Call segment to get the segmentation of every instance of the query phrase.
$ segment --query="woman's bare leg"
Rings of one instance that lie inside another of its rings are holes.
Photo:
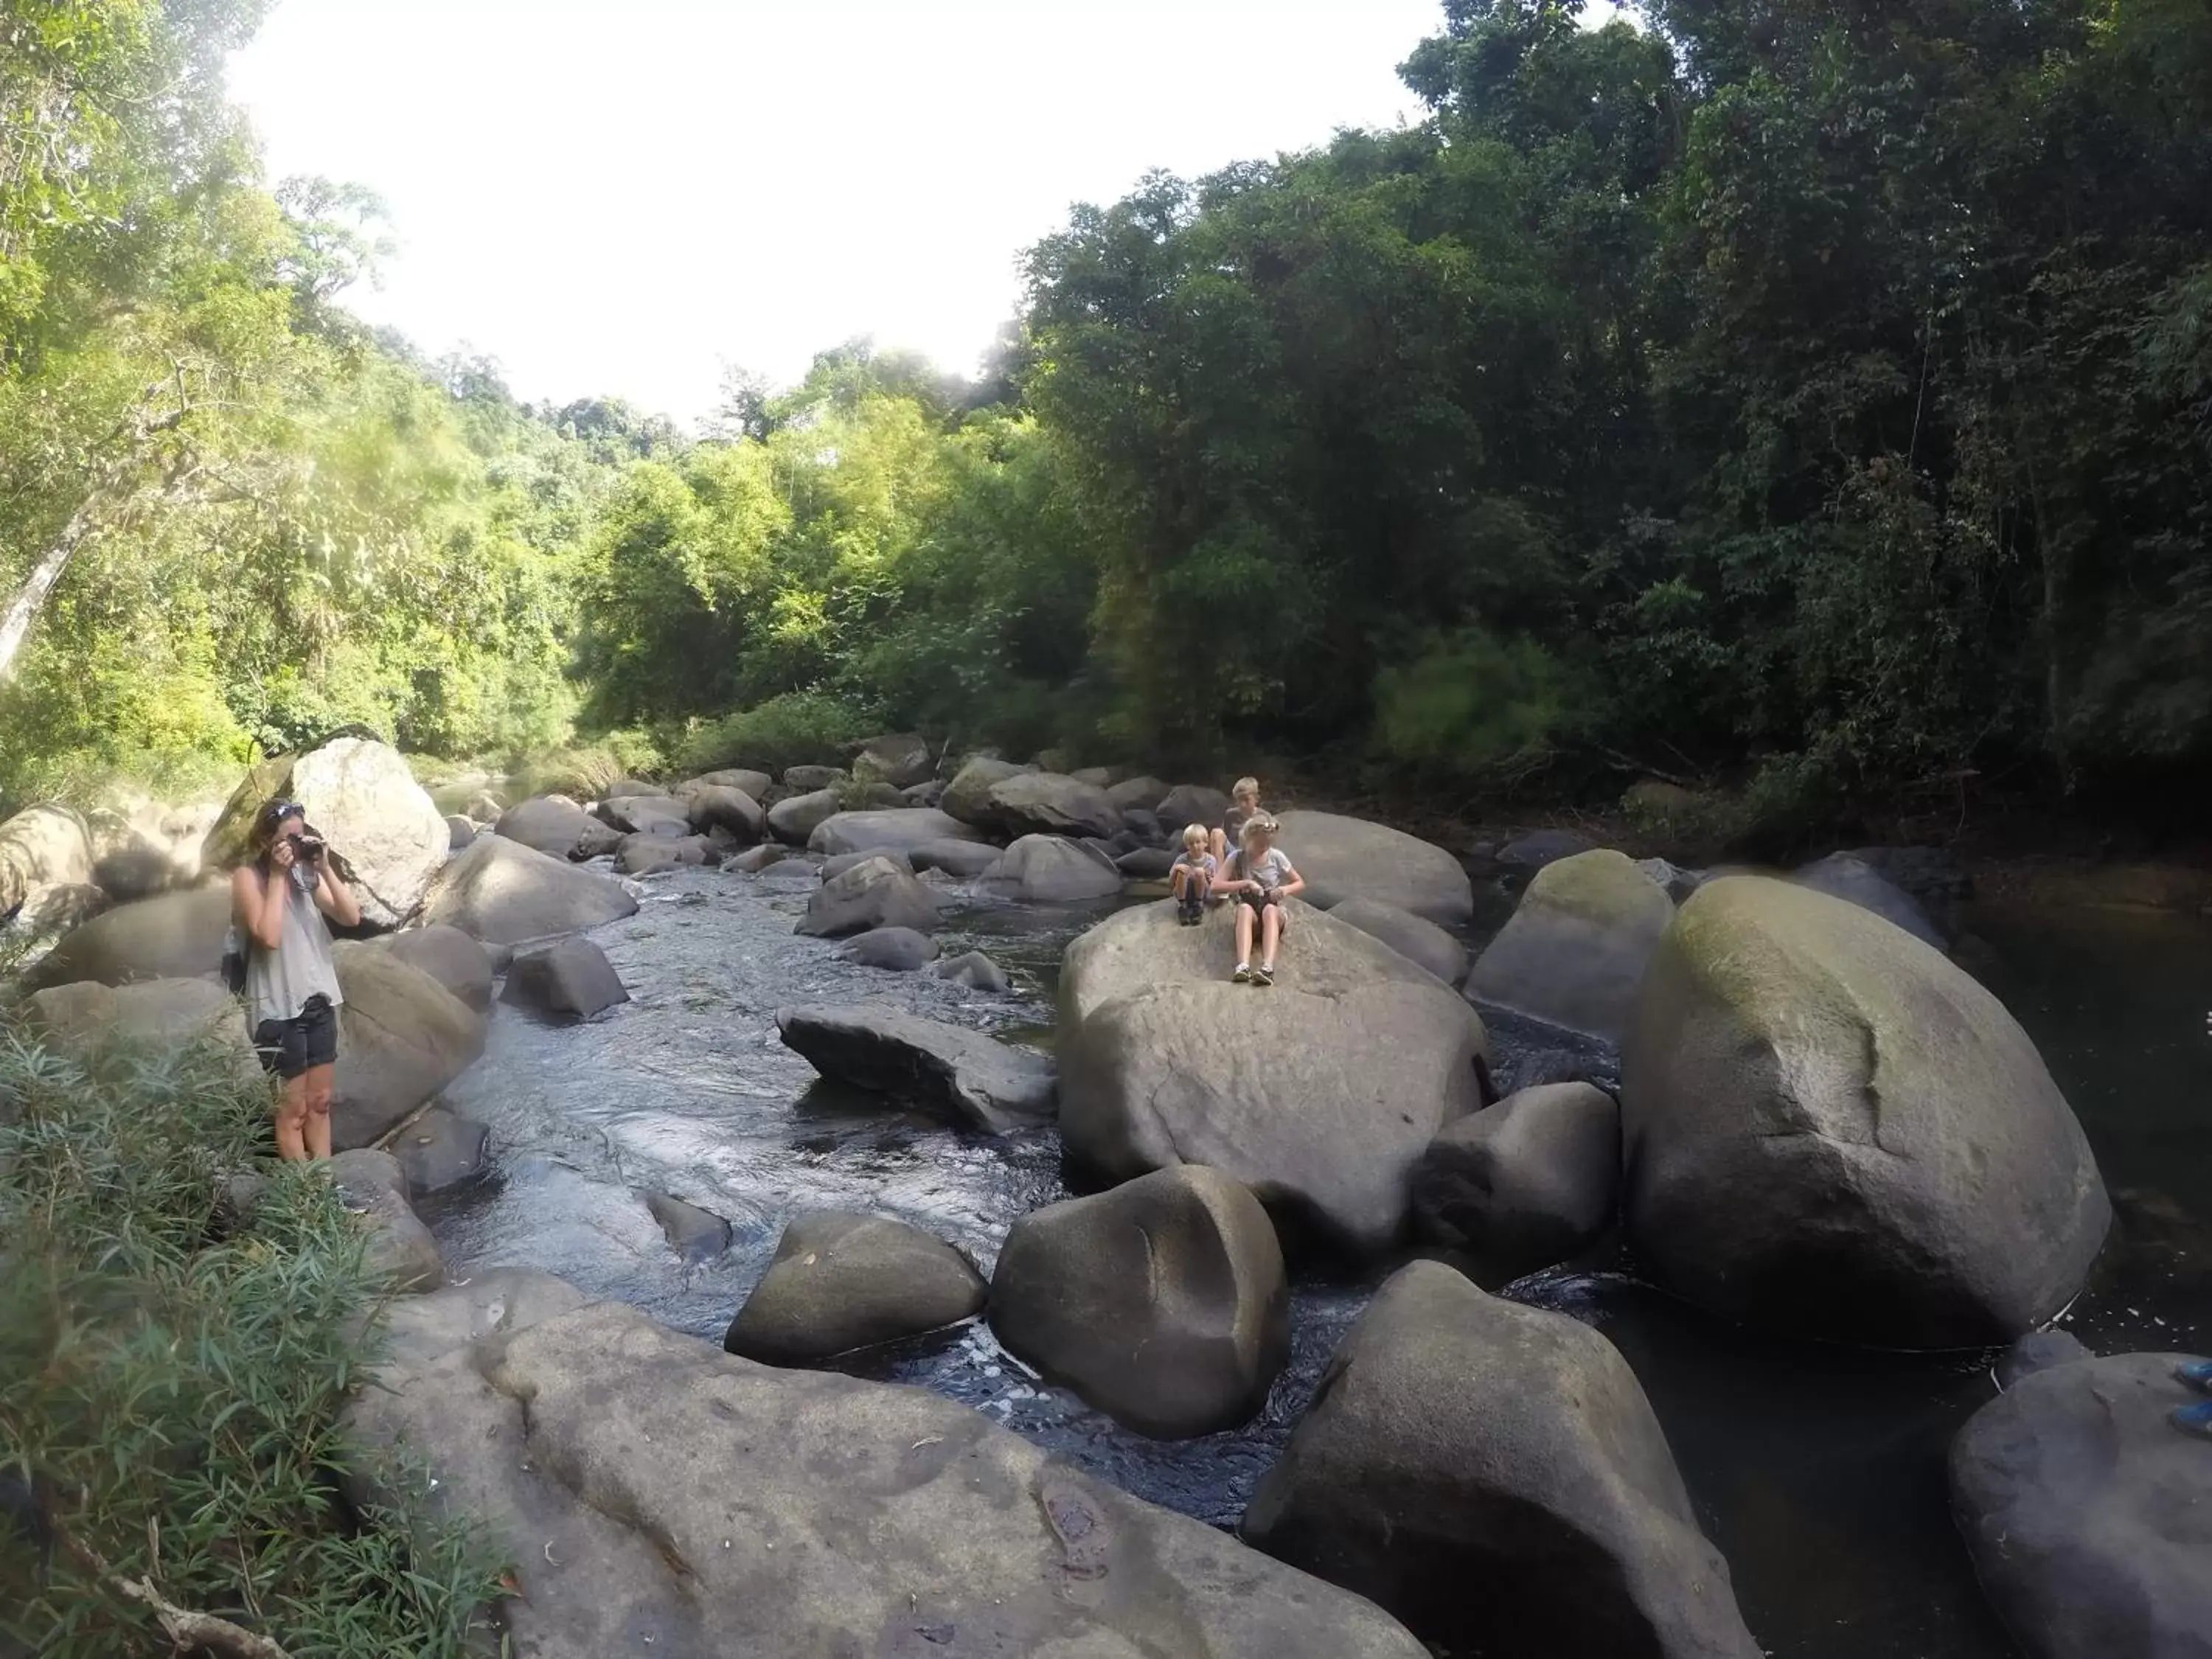
[[[1283,929],[1283,913],[1279,904],[1271,903],[1264,908],[1262,922],[1262,965],[1273,971]]]
[[[1211,831],[1209,842],[1210,851],[1218,862],[1225,859],[1228,851],[1224,830],[1217,827]]]
[[[283,1081],[274,1115],[275,1133],[279,1158],[287,1161],[305,1161],[308,1155],[304,1139],[307,1114],[307,1077],[303,1075]]]
[[[306,1156],[312,1159],[328,1159],[331,1155],[331,1130],[330,1109],[335,1066],[327,1065],[311,1068],[304,1076],[305,1134]]]
[[[1237,914],[1235,925],[1237,945],[1237,959],[1239,965],[1249,964],[1252,949],[1254,914],[1251,906],[1240,902],[1237,906]]]

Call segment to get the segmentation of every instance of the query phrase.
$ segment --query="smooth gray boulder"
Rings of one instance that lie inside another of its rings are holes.
[[[237,1000],[216,981],[197,980],[143,980],[113,988],[89,980],[37,990],[24,1001],[27,1023],[49,1042],[78,1054],[87,1054],[111,1038],[177,1046],[209,1036],[234,1050],[240,1075],[258,1078],[262,1069]]]
[[[936,807],[940,805],[946,784],[943,779],[930,779],[899,792],[902,805],[916,807]]]
[[[503,812],[494,824],[494,833],[552,858],[574,862],[611,854],[619,845],[623,833],[586,811],[572,801],[559,796],[540,796],[524,800]]]
[[[439,1107],[431,1107],[402,1128],[390,1144],[390,1150],[400,1165],[410,1195],[427,1195],[450,1189],[479,1179],[488,1166],[489,1129],[483,1124]]]
[[[1003,1133],[1050,1116],[1054,1096],[1054,1066],[1046,1056],[998,1042],[983,1033],[922,1018],[886,1006],[815,1005],[780,1010],[776,1016],[781,1039],[823,1075],[965,1121],[988,1133]]]
[[[824,858],[817,869],[820,878],[826,882],[872,859],[883,859],[902,871],[913,874],[914,866],[906,853],[895,848],[871,848],[863,851],[847,853]]]
[[[1121,890],[1123,877],[1115,862],[1085,843],[1054,836],[1031,834],[1018,838],[980,880],[987,891],[1028,902],[1067,902],[1112,896]]]
[[[937,765],[927,739],[920,733],[904,732],[875,737],[862,742],[853,753],[852,768],[854,778],[868,778],[902,790],[916,786],[930,779]]]
[[[444,817],[398,750],[370,738],[342,736],[304,754],[272,759],[252,769],[231,798],[204,842],[204,862],[210,868],[227,870],[245,861],[254,820],[267,801],[281,797],[304,806],[307,822],[328,840],[336,873],[346,880],[369,926],[384,928],[398,927],[419,910],[434,877],[449,858],[451,836]]]
[[[1790,875],[1790,881],[1859,906],[1900,927],[1939,951],[1948,951],[1948,941],[1923,905],[1863,860],[1850,854],[1836,853],[1802,866]]]
[[[940,842],[983,842],[982,833],[937,809],[902,807],[836,813],[817,823],[806,840],[809,850],[832,855],[886,849],[909,852],[919,847]]]
[[[1571,1317],[1491,1297],[1443,1265],[1415,1261],[1388,1280],[1333,1357],[1311,1408],[1244,1514],[1242,1535],[1268,1553],[1370,1598],[1443,1650],[1505,1659],[1637,1655],[1656,1659],[1761,1659],[1734,1601],[1728,1565],[1700,1531],[1662,1429],[1629,1365],[1605,1338]]]
[[[1329,908],[1332,916],[1376,938],[1448,985],[1457,987],[1467,976],[1469,967],[1468,947],[1445,929],[1423,917],[1383,901],[1363,897],[1343,900]]]
[[[449,851],[459,851],[473,842],[477,833],[477,825],[466,817],[457,815],[447,815],[446,820],[448,834]]]
[[[435,979],[374,943],[339,942],[333,953],[343,1000],[339,1009],[339,1046],[331,1091],[332,1145],[340,1149],[370,1146],[428,1103],[481,1056],[486,1038],[485,1019]]]
[[[767,815],[753,796],[736,787],[704,784],[687,785],[680,797],[687,809],[690,828],[701,834],[719,830],[729,837],[736,847],[750,847],[762,841],[768,835]]]
[[[984,811],[989,826],[1013,837],[1032,835],[1110,837],[1123,828],[1121,815],[1103,789],[1063,775],[1030,771],[1004,778],[991,785],[985,796]]]
[[[2031,1332],[2014,1343],[1999,1359],[1992,1372],[2000,1391],[2009,1389],[2023,1378],[2042,1370],[2091,1358],[2091,1352],[2073,1334],[2056,1329]]]
[[[495,971],[491,957],[480,942],[456,927],[443,924],[404,930],[373,941],[373,945],[431,976],[460,1000],[480,1013],[488,1011],[492,1000]]]
[[[740,792],[758,805],[775,783],[769,772],[750,769],[731,768],[719,769],[697,775],[679,785],[675,792],[679,798],[687,798],[696,790],[714,788],[732,788]]]
[[[989,792],[999,783],[1030,769],[992,757],[981,757],[968,760],[948,782],[938,805],[948,815],[972,827],[987,830],[997,828],[998,821],[989,805]]]
[[[1185,784],[1171,788],[1153,809],[1158,823],[1170,844],[1179,845],[1182,830],[1194,822],[1210,830],[1221,827],[1231,804],[1230,796],[1208,786]]]
[[[929,970],[937,977],[957,982],[970,989],[995,994],[1005,994],[1012,988],[1004,969],[986,953],[972,951],[955,958],[939,959]]]
[[[1277,984],[1266,989],[1230,983],[1234,951],[1229,906],[1218,908],[1199,927],[1180,927],[1172,901],[1127,908],[1092,928],[1066,951],[1060,985],[1060,1129],[1071,1153],[1116,1181],[1185,1163],[1209,1165],[1249,1187],[1273,1211],[1314,1223],[1359,1250],[1380,1251],[1395,1242],[1405,1227],[1408,1172],[1440,1128],[1481,1104],[1475,1063],[1488,1052],[1483,1024],[1462,998],[1369,935],[1292,899]]]
[[[500,1608],[516,1659],[605,1659],[616,1653],[678,1659],[856,1655],[878,1659],[991,1655],[1074,1659],[1205,1655],[1210,1659],[1426,1659],[1425,1649],[1378,1609],[1249,1551],[1205,1524],[1146,1505],[1089,1479],[964,1406],[926,1392],[818,1371],[763,1367],[665,1329],[619,1303],[562,1306],[575,1293],[545,1276],[508,1272],[394,1310],[391,1360],[351,1404],[346,1426],[358,1445],[425,1459],[435,1506],[482,1522],[505,1545],[516,1594]]]
[[[725,1351],[768,1364],[805,1366],[849,1352],[942,1328],[973,1317],[985,1304],[985,1284],[971,1262],[954,1247],[918,1228],[888,1217],[821,1210],[798,1215],[787,1226],[769,1266],[726,1334]]]
[[[556,1019],[584,1020],[631,1000],[617,971],[597,945],[582,938],[568,938],[550,946],[516,955],[508,968],[501,1000]]]
[[[939,920],[935,896],[910,873],[884,858],[868,858],[827,881],[810,897],[806,912],[794,930],[803,935],[836,939],[886,927],[903,927],[920,932],[933,932]]]
[[[1109,787],[1107,793],[1114,805],[1125,814],[1133,808],[1152,813],[1170,794],[1171,787],[1156,777],[1146,775],[1123,780]]]
[[[115,986],[141,980],[183,979],[215,975],[219,970],[224,940],[232,920],[231,894],[227,884],[170,893],[111,909],[64,934],[54,948],[24,976],[30,990],[87,980]]]
[[[1140,848],[1121,854],[1114,862],[1124,878],[1132,880],[1167,880],[1173,867],[1177,854],[1166,848]]]
[[[991,1325],[1003,1346],[1125,1425],[1154,1438],[1184,1438],[1234,1427],[1258,1413],[1289,1354],[1289,1302],[1283,1255],[1273,1224],[1250,1191],[1212,1169],[1183,1164],[1131,1181],[1104,1193],[1050,1204],[1016,1219],[1001,1248],[990,1286]]]
[[[872,930],[853,937],[843,953],[847,958],[862,965],[895,971],[915,971],[937,959],[940,950],[934,938],[908,927],[892,927]]]
[[[1469,878],[1458,859],[1442,848],[1383,824],[1341,815],[1299,810],[1279,814],[1280,830],[1276,842],[1308,883],[1307,901],[1324,909],[1352,897],[1376,900],[1447,927],[1468,925],[1473,916],[1473,890]]]
[[[1465,987],[1470,1000],[1501,1006],[1562,1027],[1618,1042],[1626,1031],[1646,966],[1675,913],[1668,894],[1622,853],[1601,848],[1554,861],[1536,872],[1505,926],[1476,960]]]
[[[769,843],[750,849],[726,861],[726,868],[750,874],[773,872],[784,875],[815,875],[817,866],[805,853],[781,844]]]
[[[398,1162],[387,1152],[363,1148],[339,1152],[329,1161],[329,1177],[343,1206],[356,1217],[368,1236],[367,1269],[371,1279],[383,1287],[401,1294],[433,1291],[444,1282],[445,1267],[434,1237],[412,1210],[406,1177]]]
[[[637,902],[617,881],[541,854],[501,836],[484,837],[453,859],[434,878],[420,915],[424,926],[450,925],[489,945],[513,945],[582,931],[635,914]]]
[[[691,834],[692,828],[687,803],[675,798],[657,794],[612,795],[599,802],[592,809],[593,815],[628,836],[641,836],[674,839]]]
[[[615,868],[622,876],[640,877],[678,869],[719,866],[723,860],[722,848],[705,836],[691,835],[675,836],[639,833],[624,836],[615,859]]]
[[[2178,1353],[2131,1353],[2049,1366],[2024,1376],[1971,1417],[1954,1440],[1948,1462],[1953,1509],[1985,1594],[2029,1659],[2199,1659],[2212,1652],[2212,1440],[2180,1434],[2167,1419],[2173,1407],[2204,1399],[2175,1379],[2174,1366],[2192,1357]]]
[[[787,796],[768,809],[766,818],[768,829],[778,842],[797,848],[807,847],[814,830],[842,810],[839,793],[834,789],[825,788]]]
[[[1753,876],[1711,881],[1681,907],[1650,962],[1623,1054],[1624,1218],[1645,1267],[1661,1285],[1725,1316],[1832,1340],[1916,1349],[1996,1346],[2045,1322],[2076,1293],[2112,1218],[2106,1192],[2083,1133],[2028,1037],[1996,998],[1933,948],[1856,906],[1791,884]]]
[[[73,809],[48,802],[30,807],[0,823],[0,918],[13,913],[33,889],[86,884],[94,880],[94,858],[93,840],[85,817]]]
[[[931,842],[913,848],[908,854],[909,861],[915,871],[936,870],[963,880],[978,878],[998,863],[1001,850],[994,844],[980,840]]]
[[[1613,1224],[1618,1204],[1620,1159],[1620,1109],[1612,1097],[1589,1083],[1562,1083],[1525,1089],[1446,1127],[1414,1166],[1411,1191],[1416,1230],[1424,1240],[1468,1253],[1510,1278],[1565,1261],[1590,1244]]]
[[[728,1249],[734,1235],[730,1223],[722,1217],[672,1195],[647,1189],[637,1189],[637,1194],[660,1227],[670,1249],[686,1263],[696,1265],[715,1258]]]

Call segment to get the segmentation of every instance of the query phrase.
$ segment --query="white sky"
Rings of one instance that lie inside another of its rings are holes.
[[[378,290],[351,295],[354,308],[436,354],[463,343],[498,360],[516,393],[530,399],[611,394],[689,419],[711,409],[725,359],[789,383],[819,349],[864,333],[969,373],[1017,304],[1019,251],[1062,222],[1072,203],[1117,199],[1153,166],[1190,174],[1325,141],[1335,128],[1419,118],[1394,68],[1442,19],[1437,0],[279,0],[258,38],[233,60],[230,86],[263,139],[270,181],[307,173],[367,184],[387,201],[400,246]]]

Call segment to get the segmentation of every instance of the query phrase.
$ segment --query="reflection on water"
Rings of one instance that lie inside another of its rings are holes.
[[[775,1009],[799,1000],[879,1000],[1046,1047],[1060,951],[1103,908],[1042,911],[962,899],[942,939],[947,955],[981,948],[1007,967],[1017,988],[1006,998],[842,962],[835,944],[792,933],[814,878],[684,871],[654,878],[638,915],[597,933],[635,1000],[583,1027],[547,1028],[501,1008],[484,1060],[449,1095],[453,1106],[489,1124],[500,1160],[495,1179],[440,1203],[430,1216],[454,1272],[520,1261],[646,1308],[670,1324],[718,1341],[796,1209],[834,1206],[898,1215],[962,1245],[987,1272],[1012,1219],[1066,1193],[1053,1130],[988,1140],[823,1083],[775,1036]],[[2007,1659],[2014,1651],[1984,1607],[1948,1518],[1942,1457],[1955,1427],[1990,1395],[1986,1356],[1915,1358],[1768,1341],[1703,1316],[1637,1283],[1632,1261],[1613,1255],[1519,1282],[1509,1293],[1596,1325],[1628,1356],[1664,1424],[1703,1522],[1729,1559],[1747,1623],[1777,1659]],[[2212,930],[2184,920],[1976,913],[1962,956],[2029,1027],[2088,1127],[2122,1216],[2113,1243],[2069,1321],[2095,1349],[2197,1347],[2212,1272],[2212,1044],[2202,1036]],[[1366,1299],[1369,1283],[1302,1282],[1294,1291],[1294,1358],[1254,1425],[1188,1443],[1148,1442],[1034,1378],[978,1325],[855,1359],[856,1373],[924,1385],[969,1404],[1129,1491],[1222,1526],[1232,1525],[1310,1399],[1324,1362]],[[640,1194],[665,1191],[727,1218],[733,1243],[716,1259],[688,1266],[667,1245]],[[1499,1082],[1508,1088],[1594,1060],[1527,1030],[1499,1028]],[[1511,903],[1485,890],[1486,933]]]

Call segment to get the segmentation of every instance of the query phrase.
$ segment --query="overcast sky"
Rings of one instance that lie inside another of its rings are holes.
[[[817,349],[865,332],[969,373],[1017,301],[1019,250],[1063,222],[1071,203],[1116,199],[1152,167],[1190,174],[1325,141],[1334,129],[1419,118],[1394,68],[1442,18],[1438,0],[279,0],[258,39],[233,61],[231,86],[264,142],[270,179],[313,173],[368,185],[388,203],[399,246],[378,291],[352,295],[354,308],[436,354],[463,343],[499,360],[514,390],[530,399],[611,393],[690,419],[712,407],[723,361],[794,380]]]

